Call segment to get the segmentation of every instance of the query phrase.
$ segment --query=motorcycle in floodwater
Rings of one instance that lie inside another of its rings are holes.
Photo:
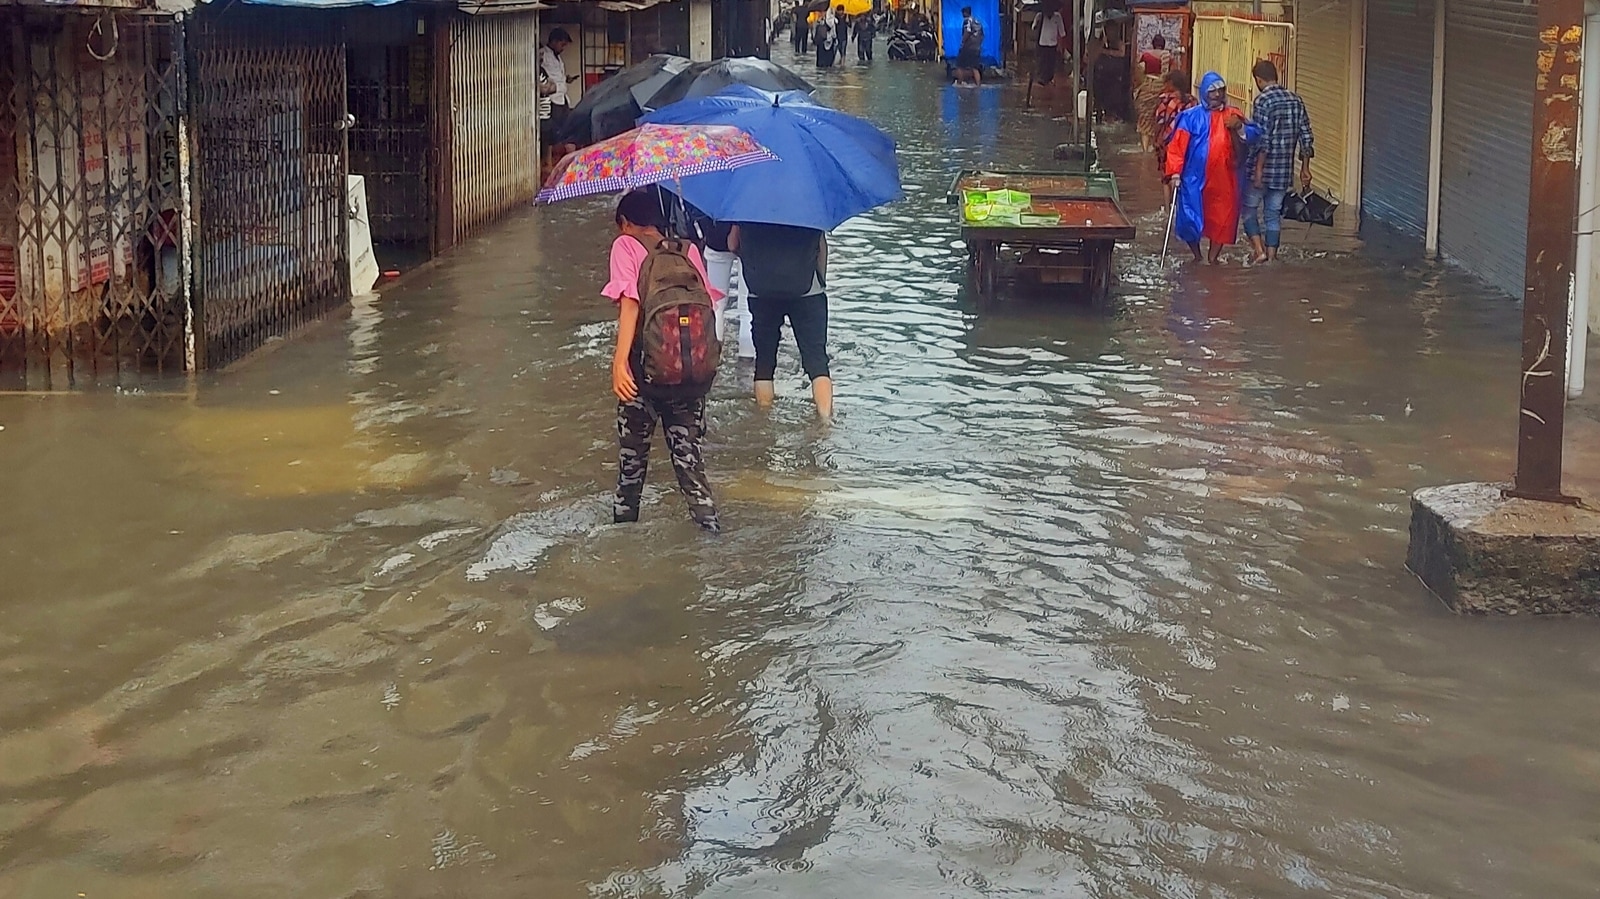
[[[937,41],[932,31],[926,28],[911,30],[897,28],[891,34],[887,43],[887,52],[890,60],[928,62],[936,60],[938,54]]]

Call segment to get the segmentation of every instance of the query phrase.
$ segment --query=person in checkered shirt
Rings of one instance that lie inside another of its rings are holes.
[[[1269,60],[1259,60],[1251,70],[1259,92],[1252,106],[1252,122],[1262,129],[1264,138],[1250,163],[1251,178],[1244,202],[1244,229],[1254,251],[1254,262],[1266,262],[1277,258],[1281,235],[1281,212],[1285,197],[1294,184],[1296,150],[1300,161],[1300,187],[1309,188],[1311,180],[1310,162],[1314,155],[1313,132],[1303,99],[1278,83],[1279,74],[1276,65]]]

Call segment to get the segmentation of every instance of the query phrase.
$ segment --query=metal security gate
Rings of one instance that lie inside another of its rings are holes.
[[[534,128],[534,59],[538,22],[534,14],[507,13],[492,15],[462,16],[453,22],[450,63],[453,116],[453,220],[457,242],[509,210],[531,202],[535,191],[536,155]]]
[[[196,39],[193,95],[199,174],[198,192],[197,303],[203,367],[221,366],[349,301],[345,63],[344,45],[316,25],[317,17],[300,10],[252,10],[235,7],[203,21]]]
[[[435,96],[433,18],[405,6],[354,9],[347,11],[348,106],[352,121],[349,134],[350,173],[364,178],[372,237],[380,250],[425,257],[432,249],[437,184],[433,155]]]
[[[1520,298],[1524,289],[1530,177],[1536,49],[1536,7],[1513,0],[1453,0],[1446,6],[1444,98],[1439,243],[1443,255],[1507,294]]]
[[[182,33],[170,19],[105,13],[86,15],[72,11],[0,9],[0,372],[12,386],[58,388],[109,375],[183,370],[187,322],[184,262],[180,249],[183,208],[178,146],[182,75]]]
[[[1353,0],[1314,0],[1296,7],[1295,71],[1293,87],[1304,100],[1313,129],[1316,151],[1311,168],[1315,185],[1342,202],[1354,196],[1348,170],[1348,145],[1353,115],[1359,108],[1352,90],[1358,83],[1357,60],[1352,58],[1352,33],[1357,25],[1356,4]]]
[[[1256,61],[1266,59],[1276,64],[1284,84],[1294,84],[1294,62],[1290,55],[1295,27],[1289,23],[1239,18],[1231,15],[1201,15],[1195,17],[1193,32],[1194,73],[1198,76],[1214,70],[1227,81],[1229,97],[1234,104],[1247,111],[1257,92],[1251,73]],[[1194,84],[1198,88],[1199,76]]]
[[[1380,221],[1404,235],[1421,240],[1426,230],[1433,74],[1433,4],[1414,0],[1368,0],[1366,27],[1366,61],[1362,161],[1362,218]]]

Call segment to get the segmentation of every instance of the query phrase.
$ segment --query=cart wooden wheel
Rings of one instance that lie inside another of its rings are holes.
[[[985,301],[992,302],[996,299],[998,285],[1000,256],[998,242],[988,241],[981,246],[979,253],[981,261],[979,279],[979,287],[981,295]]]
[[[1096,310],[1103,310],[1109,306],[1113,274],[1112,257],[1114,244],[1110,241],[1095,241],[1086,248],[1090,270],[1087,283],[1091,304]]]

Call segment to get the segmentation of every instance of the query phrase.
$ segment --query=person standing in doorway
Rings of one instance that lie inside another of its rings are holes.
[[[969,78],[974,85],[981,87],[982,81],[982,51],[985,35],[983,25],[975,16],[972,7],[962,7],[963,22],[961,30],[960,44],[953,75],[956,81],[960,82]]]
[[[1060,62],[1062,41],[1067,30],[1061,13],[1059,0],[1045,0],[1040,12],[1036,15],[1032,26],[1036,44],[1036,69],[1034,81],[1042,85],[1052,85]]]
[[[1175,234],[1188,245],[1196,262],[1202,260],[1201,238],[1211,241],[1209,262],[1217,265],[1225,248],[1236,241],[1241,208],[1241,179],[1248,152],[1259,139],[1260,128],[1246,121],[1241,111],[1228,103],[1226,82],[1218,73],[1208,72],[1201,81],[1201,104],[1178,115],[1166,152],[1164,178],[1173,193]]]
[[[1300,162],[1300,184],[1303,190],[1309,188],[1311,181],[1310,165],[1314,154],[1313,133],[1304,102],[1298,95],[1279,84],[1277,67],[1269,60],[1259,60],[1252,69],[1259,92],[1252,105],[1252,122],[1263,131],[1263,139],[1249,166],[1251,175],[1245,198],[1245,232],[1250,241],[1256,263],[1277,260],[1281,238],[1281,213],[1286,195],[1293,186],[1297,151]]]
[[[562,28],[558,27],[551,30],[545,45],[538,53],[537,67],[545,82],[554,88],[547,96],[550,105],[548,117],[544,121],[544,144],[552,150],[570,111],[569,86],[578,76],[568,76],[562,55],[572,43],[571,36]]]
[[[728,244],[741,260],[743,276],[749,291],[748,306],[751,313],[755,351],[755,397],[759,405],[769,406],[775,398],[774,381],[783,322],[788,319],[799,351],[802,367],[810,380],[818,415],[825,420],[832,419],[833,391],[827,344],[828,302],[826,293],[827,239],[824,231],[785,225],[742,223],[733,227]]]
[[[638,521],[651,442],[658,423],[664,430],[672,465],[694,521],[708,532],[721,529],[704,463],[705,392],[670,393],[652,388],[646,376],[649,365],[643,306],[650,302],[656,281],[672,281],[659,275],[669,266],[675,266],[686,282],[697,282],[699,303],[712,305],[722,297],[710,283],[701,256],[692,243],[668,239],[669,227],[658,190],[638,189],[623,196],[614,215],[619,233],[610,250],[609,280],[601,292],[618,306],[617,340],[611,368],[613,390],[618,400],[617,429],[619,444],[618,484],[614,502],[614,523]],[[681,331],[686,349],[697,334],[708,348],[721,348],[709,335],[689,328]]]

